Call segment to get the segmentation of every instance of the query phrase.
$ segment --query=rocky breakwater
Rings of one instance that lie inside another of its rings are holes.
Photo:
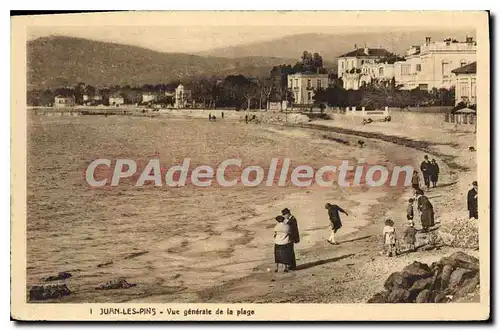
[[[368,303],[437,303],[456,302],[478,289],[479,283],[479,261],[478,259],[463,252],[457,252],[447,257],[443,257],[439,262],[435,262],[429,265],[415,261],[407,266],[402,271],[392,273],[387,279],[384,284],[384,290],[375,294],[372,298],[368,300]]]

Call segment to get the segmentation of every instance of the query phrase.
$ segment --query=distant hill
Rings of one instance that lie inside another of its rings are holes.
[[[300,54],[294,54],[293,59],[288,59],[258,56],[243,56],[236,59],[221,58],[210,56],[202,56],[180,53],[162,53],[139,47],[95,41],[78,38],[57,36],[40,38],[27,42],[27,74],[28,88],[53,88],[71,86],[79,82],[83,82],[99,87],[118,85],[136,85],[166,83],[176,80],[181,80],[196,76],[225,76],[229,74],[241,74],[253,76],[268,75],[272,66],[280,64],[294,64]]]
[[[268,41],[215,49],[198,53],[196,55],[235,58],[246,56],[253,56],[257,55],[267,57],[295,58],[305,50],[312,52],[317,52],[321,54],[324,61],[331,62],[336,62],[336,58],[342,54],[354,50],[355,43],[358,47],[366,46],[373,48],[384,48],[392,52],[403,54],[411,45],[418,45],[425,41],[425,37],[429,36],[434,40],[442,40],[448,37],[456,38],[458,40],[465,40],[466,35],[476,36],[472,28],[470,31],[466,30],[458,30],[448,31],[444,30],[434,31],[399,32],[395,31],[380,33],[326,34],[302,34],[290,36]]]

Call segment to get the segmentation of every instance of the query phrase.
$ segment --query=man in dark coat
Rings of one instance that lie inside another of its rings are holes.
[[[327,241],[331,244],[335,245],[339,244],[335,241],[335,234],[342,226],[342,224],[339,212],[341,212],[348,216],[348,213],[340,207],[338,205],[327,203],[324,208],[328,210],[328,213],[331,224],[331,228],[332,228],[330,236],[328,240]]]
[[[293,261],[289,268],[289,270],[295,270],[296,268],[296,261],[295,257],[294,244],[296,244],[300,242],[300,235],[298,227],[297,219],[292,215],[290,209],[286,208],[281,211],[281,212],[283,216],[285,219],[286,225],[287,223],[290,228],[290,239],[292,247],[293,255]]]
[[[425,186],[428,188],[430,187],[430,181],[431,169],[431,165],[428,159],[428,157],[426,154],[424,157],[424,161],[422,162],[420,166],[420,170],[421,170],[423,175],[424,181]]]
[[[432,159],[430,165],[431,165],[430,170],[430,180],[433,188],[437,186],[438,178],[440,170],[438,165],[435,159]]]
[[[478,219],[478,184],[475,180],[472,184],[473,187],[468,191],[467,199],[467,203],[469,214],[469,218],[473,218]]]

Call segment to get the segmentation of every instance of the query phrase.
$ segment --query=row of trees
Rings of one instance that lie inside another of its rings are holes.
[[[375,83],[363,86],[358,90],[344,90],[340,84],[332,85],[325,89],[316,92],[314,98],[315,104],[325,104],[335,107],[361,106],[367,109],[380,109],[386,106],[403,108],[407,107],[432,106],[453,106],[455,97],[455,89],[434,88],[430,91],[422,90],[418,88],[411,90],[402,90],[400,86],[396,86],[394,79],[389,84],[373,82]]]

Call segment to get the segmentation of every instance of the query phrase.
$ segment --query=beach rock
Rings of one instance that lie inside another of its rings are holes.
[[[466,279],[462,285],[458,288],[454,295],[454,300],[460,299],[469,293],[473,292],[479,284],[479,273],[475,273],[477,274],[472,278]]]
[[[31,287],[29,293],[29,301],[38,301],[52,299],[60,298],[71,294],[71,292],[66,284],[48,284],[44,285],[36,285]]]
[[[450,277],[449,284],[447,289],[447,293],[452,294],[454,294],[464,282],[466,280],[475,276],[477,272],[478,271],[470,270],[471,269],[456,268],[452,273]]]
[[[453,267],[450,265],[448,264],[443,267],[441,274],[440,290],[443,291],[448,287],[449,282],[451,275],[452,271],[453,273]]]
[[[404,274],[400,272],[393,272],[387,279],[384,283],[384,288],[389,291],[392,291],[394,287],[395,288],[408,288],[409,286],[408,282]]]
[[[54,281],[63,280],[72,277],[72,276],[70,273],[66,272],[59,272],[57,276],[49,276],[42,280],[47,281]]]
[[[409,289],[410,295],[410,299],[411,301],[416,300],[420,292],[424,291],[422,290],[430,289],[434,283],[434,278],[432,277],[428,277],[426,278],[420,279],[414,282],[413,286]]]
[[[370,303],[387,303],[388,301],[389,292],[387,291],[383,291],[378,293],[377,293],[370,298],[367,302]]]
[[[410,293],[408,290],[401,288],[395,287],[391,292],[388,297],[387,300],[388,303],[405,303],[409,302]]]
[[[115,279],[117,280],[112,280],[100,285],[94,289],[101,290],[120,289],[124,289],[137,286],[135,285],[137,284],[132,284],[128,283],[125,279]]]
[[[428,265],[415,261],[414,262],[404,268],[403,269],[403,273],[409,286],[413,285],[414,282],[420,279],[426,278],[431,276],[434,274],[433,273]]]
[[[415,300],[416,303],[427,303],[431,294],[431,291],[428,289],[423,289],[418,295]]]

